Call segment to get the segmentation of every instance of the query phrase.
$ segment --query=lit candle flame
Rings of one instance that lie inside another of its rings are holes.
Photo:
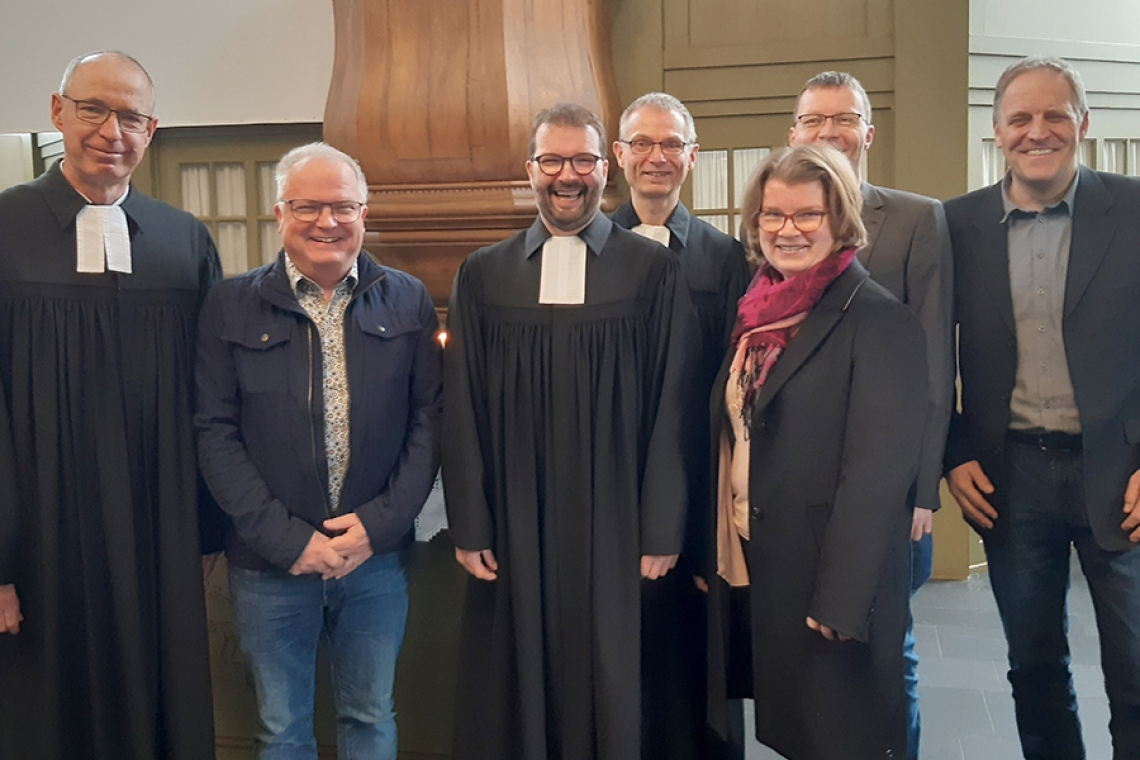
[[[441,345],[441,348],[445,348],[448,340],[448,333],[444,330],[442,330],[438,333],[437,338]]]

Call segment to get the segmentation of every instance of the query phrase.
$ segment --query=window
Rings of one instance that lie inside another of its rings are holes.
[[[990,138],[982,140],[982,186],[988,186],[997,182],[1004,176],[1006,169],[1005,159],[1001,151],[996,145],[994,139]]]
[[[700,150],[692,174],[692,209],[694,214],[727,234],[737,236],[740,224],[740,211],[747,182],[769,152],[770,148],[738,148],[721,150]]]
[[[181,207],[207,224],[217,245],[225,274],[229,276],[272,261],[280,245],[273,211],[276,195],[273,176],[275,162],[245,162],[241,163],[180,163]]]
[[[274,215],[276,196],[274,173],[277,160],[291,148],[322,138],[319,124],[230,127],[160,128],[148,153],[155,166],[157,197],[196,216],[207,226],[217,245],[224,272],[229,277],[274,260],[281,246]]]

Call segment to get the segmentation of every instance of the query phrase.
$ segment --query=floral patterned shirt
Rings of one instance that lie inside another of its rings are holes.
[[[299,303],[309,315],[317,329],[322,356],[325,442],[328,474],[328,493],[331,513],[338,514],[341,491],[350,459],[349,436],[349,419],[350,399],[345,357],[345,338],[344,323],[346,310],[358,281],[358,267],[355,261],[346,277],[337,285],[330,301],[325,303],[322,288],[300,272],[286,253],[285,259],[286,273]]]

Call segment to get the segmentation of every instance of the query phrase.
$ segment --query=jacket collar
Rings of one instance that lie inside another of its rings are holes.
[[[1101,263],[1116,231],[1117,221],[1108,214],[1116,203],[1096,171],[1082,166],[1079,171],[1072,211],[1072,229],[1069,259],[1065,284],[1064,315],[1069,315],[1075,309]],[[1011,333],[1016,335],[1009,270],[1008,231],[1003,221],[1006,215],[1003,199],[1002,183],[998,182],[981,191],[974,219],[975,244],[972,251],[984,285],[989,291],[992,301]]]
[[[766,407],[784,385],[816,350],[843,317],[855,295],[869,278],[869,273],[857,259],[830,284],[780,356],[763,386],[754,408],[754,416]]]
[[[279,251],[276,261],[266,269],[257,286],[262,296],[273,305],[291,311],[305,313],[297,299],[286,270],[284,249]],[[386,269],[374,262],[366,252],[362,250],[358,254],[356,262],[358,280],[352,296],[353,302],[378,282],[387,276]]]
[[[1118,220],[1109,214],[1116,202],[1096,171],[1080,166],[1077,189],[1072,210],[1073,218],[1069,262],[1067,272],[1064,305],[1064,314],[1068,315],[1075,309],[1097,270],[1100,266],[1116,231]]]
[[[865,266],[869,266],[881,228],[886,218],[886,213],[884,209],[884,201],[879,189],[867,182],[861,182],[861,188],[863,199],[863,207],[861,217],[866,231],[867,241],[858,254],[858,258]]]

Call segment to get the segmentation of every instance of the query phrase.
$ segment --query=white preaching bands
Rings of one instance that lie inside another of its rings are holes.
[[[647,238],[654,240],[667,248],[670,242],[670,232],[667,227],[660,225],[641,224],[634,227],[632,231]]]
[[[126,216],[120,205],[128,195],[125,193],[111,205],[96,205],[91,203],[80,210],[76,220],[77,246],[77,273],[102,273],[107,270],[128,274],[132,272],[131,246]]]
[[[586,256],[587,252],[586,243],[576,236],[552,236],[543,244],[539,300],[540,304],[580,305],[585,303]]]

